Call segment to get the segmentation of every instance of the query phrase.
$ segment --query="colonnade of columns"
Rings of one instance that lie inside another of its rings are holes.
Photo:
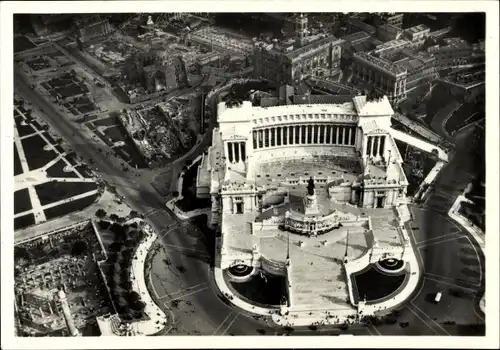
[[[384,135],[378,135],[376,136],[367,136],[366,140],[365,151],[365,155],[371,157],[377,157],[382,156],[384,155],[385,145],[385,140],[386,136]]]
[[[226,157],[230,163],[234,163],[243,162],[246,160],[246,143],[244,142],[227,142],[226,145]]]
[[[354,146],[356,138],[356,126],[334,125],[325,125],[317,124],[315,125],[305,125],[283,126],[265,128],[253,131],[253,148],[258,149],[281,146],[292,145],[315,144],[326,144],[339,145]]]

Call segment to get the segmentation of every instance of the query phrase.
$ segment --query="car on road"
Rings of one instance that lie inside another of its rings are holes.
[[[442,293],[441,291],[437,293],[434,300],[436,304],[439,303],[442,297]]]

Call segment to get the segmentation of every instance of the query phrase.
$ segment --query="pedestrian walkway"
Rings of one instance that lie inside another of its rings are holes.
[[[484,256],[485,256],[485,237],[483,232],[469,220],[462,216],[459,212],[460,206],[462,202],[466,202],[470,201],[463,195],[459,195],[447,214],[456,221],[466,229],[475,240],[479,246]],[[485,311],[485,296],[484,294],[479,303],[480,310],[484,313]]]
[[[434,143],[439,143],[443,141],[441,137],[424,126],[412,120],[406,116],[400,113],[396,112],[393,116],[393,118],[400,122],[413,131],[429,140]]]
[[[151,297],[146,285],[145,274],[145,260],[149,250],[157,238],[157,234],[149,224],[145,224],[142,229],[146,235],[146,239],[139,244],[132,260],[132,266],[130,272],[130,277],[133,282],[132,286],[133,290],[138,293],[145,304],[145,308],[144,311],[150,320],[137,322],[135,326],[136,335],[152,335],[158,332],[164,328],[167,322],[167,318],[165,314],[156,304]],[[130,224],[133,222],[140,223],[138,224],[145,223],[140,219],[129,220],[126,224]]]
[[[394,129],[390,127],[390,133],[394,138],[409,144],[422,150],[426,152],[431,153],[436,149],[438,153],[437,156],[443,161],[448,162],[448,156],[446,152],[439,147],[431,143],[422,140],[415,137]]]

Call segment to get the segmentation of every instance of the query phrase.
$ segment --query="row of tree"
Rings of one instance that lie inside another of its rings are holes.
[[[110,245],[108,249],[108,285],[118,313],[123,320],[127,320],[140,319],[144,317],[144,311],[145,303],[141,301],[140,295],[134,291],[130,274],[135,251],[137,247],[144,238],[145,235],[143,231],[131,225],[121,225],[115,222],[104,221],[100,221],[98,226],[114,233],[114,241]]]

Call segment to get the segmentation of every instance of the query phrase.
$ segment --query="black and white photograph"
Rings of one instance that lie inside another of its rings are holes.
[[[498,285],[498,137],[498,8],[464,11],[458,7],[441,6],[438,13],[428,1],[410,11],[389,12],[392,6],[360,6],[344,11],[304,4],[299,10],[264,12],[267,6],[238,8],[238,1],[176,9],[175,2],[143,7],[135,1],[135,11],[125,11],[125,2],[107,2],[105,11],[89,2],[74,7],[63,1],[64,12],[29,3],[7,15],[12,28],[8,37],[2,30],[2,43],[9,41],[13,53],[2,52],[2,69],[9,63],[10,76],[2,76],[2,113],[2,174],[2,254],[8,250],[12,260],[1,258],[11,280],[1,285],[10,308],[2,311],[2,322],[11,323],[9,348],[16,348],[17,341],[49,348],[56,338],[80,337],[71,348],[83,346],[94,337],[171,337],[161,347],[180,336],[194,336],[197,347],[205,347],[202,336],[255,336],[259,344],[239,339],[238,347],[263,346],[274,336],[308,336],[302,345],[322,338],[330,348],[340,341],[392,336],[409,337],[405,346],[419,346],[420,339],[431,337],[429,344],[453,338],[459,348],[463,338],[473,344],[490,335],[498,344],[498,288],[486,297],[486,284]],[[486,226],[488,235],[488,260],[485,242]]]

